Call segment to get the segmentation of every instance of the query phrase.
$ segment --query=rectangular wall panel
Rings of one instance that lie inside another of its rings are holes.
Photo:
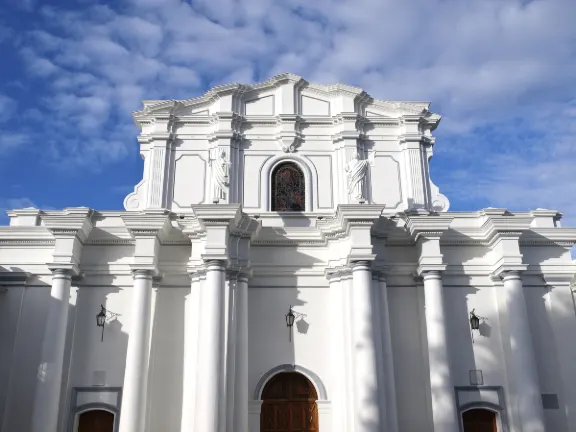
[[[393,155],[387,154],[375,154],[374,163],[370,170],[371,184],[371,193],[372,201],[376,204],[384,204],[387,210],[397,208],[402,202],[400,171],[400,167],[399,163]]]
[[[334,194],[333,185],[332,160],[330,155],[318,155],[316,156],[308,156],[308,158],[315,166],[317,174],[317,195],[315,198],[317,209],[332,209],[334,205],[333,194]]]
[[[174,187],[173,200],[174,204],[181,208],[186,208],[193,204],[197,204],[204,203],[205,199],[206,163],[203,157],[197,154],[182,154],[175,162]]]
[[[255,155],[245,154],[244,159],[243,205],[247,209],[259,209],[263,203],[261,195],[261,170],[265,160],[269,158],[269,156],[263,155]]]

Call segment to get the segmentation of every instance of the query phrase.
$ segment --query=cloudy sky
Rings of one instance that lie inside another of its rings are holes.
[[[2,0],[0,14],[0,209],[30,206],[53,208],[82,205],[98,209],[121,209],[123,198],[141,178],[142,166],[130,113],[140,108],[142,99],[184,99],[196,96],[215,84],[262,81],[279,72],[293,72],[309,80],[326,84],[340,82],[360,86],[378,99],[431,100],[432,110],[443,115],[432,162],[432,178],[451,201],[453,210],[474,210],[490,206],[521,210],[543,207],[565,212],[564,225],[576,225],[576,0],[199,0],[118,0],[108,3],[91,0]],[[2,211],[0,223],[8,222]]]

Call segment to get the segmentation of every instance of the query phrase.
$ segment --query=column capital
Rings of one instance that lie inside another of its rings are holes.
[[[80,276],[81,272],[79,266],[77,262],[71,263],[63,263],[56,262],[52,263],[47,263],[48,269],[53,273],[53,277],[57,275],[63,277],[62,275],[67,274],[70,278],[74,276],[75,277]]]
[[[356,260],[358,261],[353,261],[349,264],[351,265],[352,272],[362,270],[371,270],[370,260]]]
[[[208,259],[203,262],[206,264],[204,264],[206,271],[225,271],[226,267],[226,262],[225,260],[217,259]]]
[[[75,271],[71,268],[64,268],[60,267],[50,268],[50,265],[49,267],[50,271],[52,272],[53,278],[68,279],[72,280],[72,276],[76,275]]]
[[[491,275],[491,279],[496,282],[507,280],[510,280],[518,278],[519,280],[521,277],[521,273],[527,269],[527,265],[502,265],[497,268]]]
[[[252,270],[233,266],[228,268],[227,272],[229,276],[230,279],[235,279],[239,281],[245,281],[247,282],[252,275]]]
[[[505,281],[512,280],[521,280],[521,271],[517,270],[504,270],[498,275],[502,281],[507,282]]]
[[[155,271],[152,269],[134,268],[136,269],[132,269],[132,275],[134,279],[152,279],[155,275]]]
[[[424,281],[429,280],[441,280],[442,278],[441,271],[437,270],[425,270],[427,271],[423,271],[420,275]]]

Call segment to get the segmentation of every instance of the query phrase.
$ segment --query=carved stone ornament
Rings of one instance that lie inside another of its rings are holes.
[[[300,140],[298,136],[282,136],[277,138],[278,143],[280,147],[284,153],[292,153],[296,152],[296,150],[300,143]]]
[[[439,188],[431,182],[430,183],[432,195],[432,211],[437,212],[448,212],[450,205],[450,203],[447,197],[439,192]]]

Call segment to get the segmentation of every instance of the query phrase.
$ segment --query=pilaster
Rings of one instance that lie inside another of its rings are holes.
[[[430,133],[432,127],[427,123],[422,121],[422,116],[418,114],[412,115],[403,115],[402,120],[401,134],[399,137],[399,142],[402,154],[403,164],[403,177],[405,184],[407,210],[430,209],[432,206],[430,194],[428,162],[428,148],[435,142]]]
[[[216,202],[224,204],[239,203],[242,181],[241,164],[242,166],[241,153],[241,145],[243,138],[241,127],[242,123],[242,117],[235,113],[231,112],[216,112],[210,119],[211,127],[211,131],[208,137],[210,145],[209,150],[209,173],[208,192],[209,202]],[[214,196],[219,193],[217,179],[218,173],[215,164],[220,164],[227,176],[224,191],[220,191],[222,197]]]
[[[363,130],[362,125],[362,119],[356,112],[343,112],[334,117],[334,127],[335,131],[332,137],[335,150],[335,156],[333,159],[333,166],[334,172],[339,174],[334,177],[336,180],[333,187],[335,188],[334,195],[336,204],[351,204],[348,192],[348,177],[346,174],[346,164],[357,154],[363,155],[364,151],[362,143]]]

